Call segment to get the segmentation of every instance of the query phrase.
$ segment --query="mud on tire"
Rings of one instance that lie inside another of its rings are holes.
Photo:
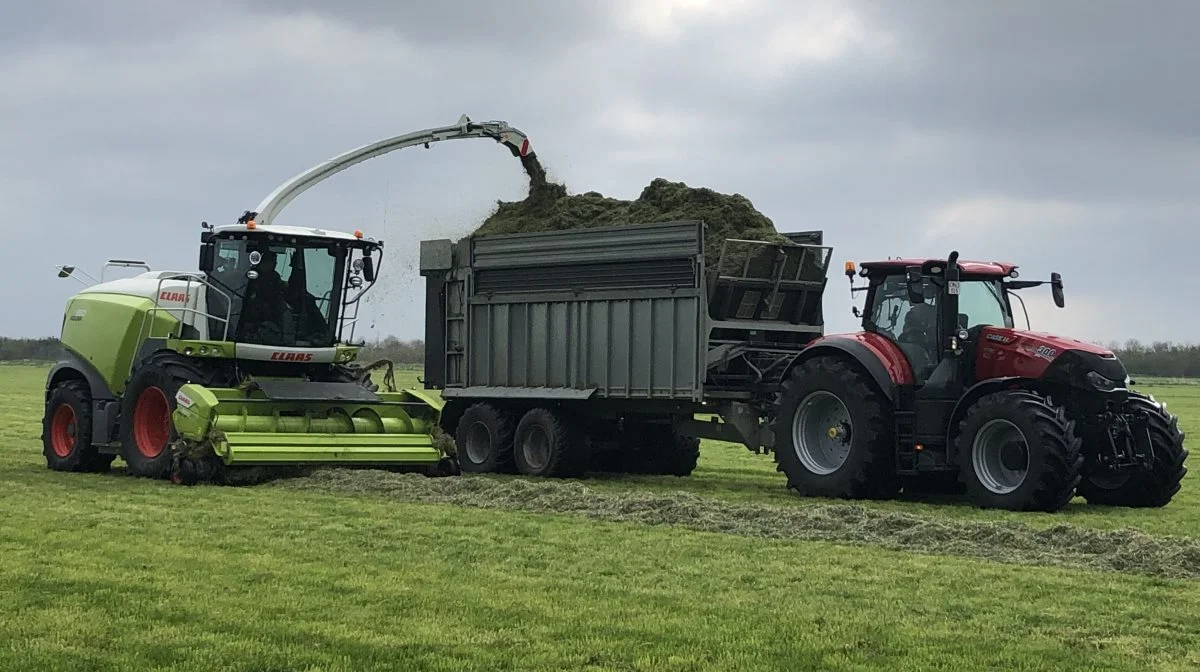
[[[115,456],[100,453],[93,444],[93,418],[90,389],[87,383],[81,380],[69,380],[54,387],[47,400],[43,422],[43,452],[48,468],[56,471],[79,472],[103,472],[108,470]]]
[[[778,471],[785,473],[788,486],[802,495],[851,499],[884,499],[894,497],[900,488],[895,472],[895,452],[890,403],[870,378],[843,360],[832,357],[818,357],[799,364],[785,380],[772,426],[776,439],[774,451]],[[845,409],[849,419],[848,427],[839,422],[817,432],[824,418],[819,405]],[[822,461],[823,449],[844,450],[844,459],[834,467],[835,459],[824,460],[825,469],[814,470],[813,466]],[[829,445],[819,436],[825,430],[839,432]]]
[[[1188,471],[1184,463],[1189,453],[1184,446],[1185,433],[1179,429],[1177,416],[1166,411],[1165,407],[1144,395],[1134,394],[1130,396],[1130,405],[1149,414],[1149,426],[1153,457],[1151,469],[1147,472],[1129,474],[1127,478],[1112,480],[1097,476],[1083,478],[1077,491],[1089,504],[1146,508],[1166,506],[1180,489],[1182,480]]]
[[[513,453],[513,438],[515,430],[515,423],[510,413],[489,403],[481,402],[469,406],[463,413],[455,428],[455,448],[461,471],[465,473],[510,473],[514,472]]]
[[[1029,390],[1010,390],[986,395],[970,408],[958,428],[957,451],[962,476],[970,501],[983,508],[1053,512],[1061,509],[1071,500],[1080,481],[1083,462],[1082,439],[1075,434],[1075,422],[1068,418],[1066,411],[1047,396]]]

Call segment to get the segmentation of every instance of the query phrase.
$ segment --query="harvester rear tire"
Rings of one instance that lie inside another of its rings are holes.
[[[1189,453],[1184,446],[1185,433],[1179,429],[1177,416],[1168,412],[1163,406],[1149,398],[1139,395],[1131,395],[1130,402],[1148,412],[1150,417],[1150,434],[1154,457],[1149,472],[1130,474],[1125,480],[1108,482],[1104,479],[1084,477],[1077,491],[1089,504],[1141,508],[1158,508],[1168,504],[1181,487],[1181,481],[1188,471],[1184,463]]]
[[[961,473],[969,500],[981,508],[993,508],[1020,511],[1056,512],[1069,504],[1080,482],[1083,463],[1082,440],[1075,432],[1075,421],[1069,418],[1065,409],[1046,396],[1030,390],[1011,390],[986,395],[970,408],[958,428],[957,449]],[[988,442],[990,431],[997,437],[1020,438],[1021,442],[1013,442],[1002,447]],[[1008,449],[1008,457],[992,451]],[[997,456],[990,462],[989,455]]]
[[[49,470],[70,472],[104,472],[108,470],[115,456],[100,453],[93,443],[93,418],[90,389],[87,383],[81,380],[70,380],[54,386],[46,405],[43,421],[43,451]]]
[[[840,358],[821,356],[803,362],[794,368],[784,382],[772,428],[775,438],[774,452],[778,470],[787,476],[787,486],[804,496],[850,499],[889,499],[899,494],[900,482],[895,472],[895,451],[891,404],[866,374]],[[814,461],[816,447],[803,439],[809,426],[807,415],[797,427],[797,416],[805,411],[805,401],[823,403],[848,415],[849,426],[830,427],[829,431],[839,430],[838,436],[829,439],[848,447],[842,461],[834,467],[836,459],[831,458],[821,470],[805,464],[821,467]]]
[[[465,473],[513,473],[513,454],[514,421],[510,413],[487,402],[480,402],[472,405],[464,411],[455,428],[455,450],[461,470]]]
[[[137,476],[160,479],[168,477],[172,471],[174,460],[171,444],[178,438],[171,416],[176,406],[175,395],[183,383],[174,376],[163,366],[153,363],[142,366],[132,377],[123,396],[120,427],[121,453],[130,473]]]
[[[517,427],[514,439],[514,457],[518,473],[529,476],[565,478],[582,476],[586,470],[589,460],[588,446],[576,425],[560,413],[550,409],[538,407],[525,413]]]

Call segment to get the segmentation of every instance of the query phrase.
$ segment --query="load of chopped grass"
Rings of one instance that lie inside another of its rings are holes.
[[[530,180],[528,197],[518,202],[499,201],[496,209],[473,234],[477,236],[516,233],[558,231],[670,221],[699,220],[705,223],[705,256],[707,265],[715,264],[726,238],[779,243],[787,242],[787,238],[778,233],[771,219],[757,210],[749,199],[740,194],[724,194],[705,187],[694,187],[660,178],[652,180],[634,201],[607,197],[595,191],[571,195],[564,185],[551,181],[535,155],[529,154],[522,161]]]
[[[603,521],[677,526],[693,530],[762,538],[829,542],[930,554],[966,557],[1017,564],[1063,567],[1174,578],[1200,579],[1200,540],[1157,536],[1130,529],[1109,531],[1064,524],[1041,529],[1019,523],[965,521],[876,509],[850,504],[803,506],[739,505],[686,493],[667,495],[635,492],[603,494],[574,481],[472,477],[433,479],[413,474],[398,474],[385,471],[320,468],[305,478],[277,482],[282,487],[338,493],[371,494],[416,503],[442,503],[476,508],[510,510],[534,513],[576,515]]]

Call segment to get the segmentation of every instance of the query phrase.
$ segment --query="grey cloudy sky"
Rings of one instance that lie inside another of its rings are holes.
[[[747,195],[782,230],[824,229],[836,262],[826,302],[831,331],[854,328],[841,260],[948,254],[1017,261],[1026,277],[1064,273],[1068,309],[1055,310],[1044,292],[1027,292],[1033,326],[1102,341],[1130,339],[1200,341],[1200,319],[1188,270],[1200,241],[1200,120],[1200,50],[1194,40],[1200,2],[1057,2],[670,0],[415,2],[224,0],[205,3],[69,0],[6,5],[0,25],[0,284],[9,305],[0,315],[0,335],[55,335],[65,301],[79,285],[55,278],[53,264],[69,262],[95,272],[107,257],[143,257],[157,268],[194,269],[200,222],[230,223],[283,180],[333,155],[380,138],[471,118],[505,120],[528,133],[552,175],[573,189],[633,199],[656,176]],[[522,198],[525,176],[510,155],[491,142],[465,141],[405,150],[361,164],[305,193],[285,210],[280,222],[365,230],[387,241],[386,276],[367,307],[377,336],[421,337],[424,324],[415,249],[422,238],[462,236],[486,215],[496,200]]]

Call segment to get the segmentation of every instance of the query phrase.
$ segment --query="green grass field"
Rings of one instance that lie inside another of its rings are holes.
[[[963,505],[901,501],[850,507],[788,495],[770,458],[728,445],[706,443],[694,478],[598,478],[577,483],[531,483],[506,476],[416,480],[368,472],[240,488],[180,487],[123,476],[63,474],[45,470],[39,440],[44,367],[0,365],[0,669],[459,670],[541,669],[646,670],[928,670],[1187,670],[1200,668],[1200,581],[1168,577],[1200,575],[1194,541],[1200,541],[1200,492],[1190,475],[1175,502],[1159,511],[1125,511],[1074,504],[1057,516],[982,512]],[[1200,387],[1164,386],[1152,391],[1169,402],[1191,436],[1200,436]],[[1071,567],[1071,555],[1104,554],[1115,538],[1141,545],[1094,569]],[[793,540],[806,524],[825,525],[831,520],[854,529],[821,528],[821,534],[847,543]],[[1005,544],[1013,546],[996,561],[973,557],[981,544]],[[1045,530],[1029,547],[1021,523]],[[1101,531],[1133,527],[1146,536],[1115,536]],[[1066,555],[1067,567],[1039,549],[1051,547]],[[940,536],[905,538],[905,530],[935,531]],[[825,511],[858,512],[836,520],[815,515]]]

